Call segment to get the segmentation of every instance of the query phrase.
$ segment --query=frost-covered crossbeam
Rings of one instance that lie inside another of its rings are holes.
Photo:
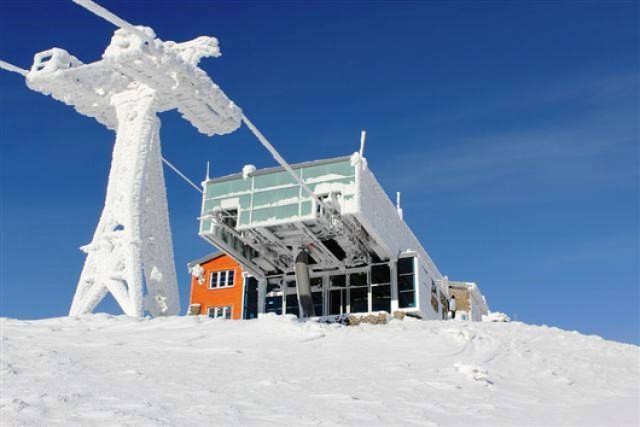
[[[143,84],[156,92],[156,111],[160,112],[172,109],[176,109],[201,132],[209,136],[234,132],[241,124],[242,112],[197,65],[202,57],[220,56],[217,38],[209,37],[199,37],[186,43],[164,42],[156,38],[152,29],[145,27],[135,27],[153,40],[147,41],[122,29],[116,31],[101,60],[90,64],[83,63],[63,49],[55,48],[36,54],[32,68],[26,77],[29,87],[74,107],[79,113],[92,117],[111,129],[116,129],[117,121],[112,96],[132,86]]]

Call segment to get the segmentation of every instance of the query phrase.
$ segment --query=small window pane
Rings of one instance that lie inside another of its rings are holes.
[[[226,307],[224,307],[224,318],[227,319],[231,319],[232,315],[232,307],[228,306]]]
[[[267,287],[266,292],[268,293],[279,290],[281,282],[280,279],[269,279],[267,283]]]
[[[409,274],[413,273],[413,269],[414,259],[413,257],[410,257],[406,258],[400,258],[397,263],[398,267],[398,274]]]
[[[280,315],[282,314],[282,296],[269,296],[271,297],[266,297],[265,304],[265,312],[268,313],[274,313]]]
[[[212,272],[210,276],[210,288],[213,288],[217,287],[218,277],[218,272]]]
[[[330,277],[330,286],[333,287],[338,287],[342,288],[346,287],[346,276],[344,275],[336,275]]]
[[[286,296],[286,313],[289,314],[293,314],[299,317],[299,311],[298,298],[296,294],[291,294]]]
[[[365,273],[355,273],[350,275],[350,287],[359,287],[363,286],[366,287],[367,285],[367,274]]]
[[[346,289],[337,289],[329,291],[329,315],[335,315],[344,314],[346,311]]]
[[[366,286],[364,287],[350,288],[350,312],[355,313],[368,312],[368,290]]]
[[[233,286],[234,284],[234,270],[229,270],[227,273],[227,279],[226,286]]]
[[[391,306],[390,285],[381,285],[377,286],[372,286],[372,311],[385,311],[389,313],[391,312]]]
[[[321,291],[317,291],[312,293],[312,299],[314,308],[314,312],[315,316],[322,316],[323,314],[323,294]]]
[[[414,289],[414,276],[412,275],[404,275],[398,277],[398,290],[401,291],[413,291]]]
[[[310,279],[310,283],[312,288],[321,289],[322,287],[323,280],[322,277],[315,277],[317,278],[312,278]]]
[[[411,291],[407,291],[403,292],[399,292],[399,307],[402,308],[406,308],[415,307],[415,292]]]
[[[372,267],[371,272],[371,284],[377,284],[390,283],[390,270],[388,265],[378,265]]]

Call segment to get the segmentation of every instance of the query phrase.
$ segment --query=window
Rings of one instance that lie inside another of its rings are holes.
[[[316,292],[312,292],[312,300],[314,308],[314,315],[317,316],[322,316],[323,314],[323,292],[321,291],[314,291]]]
[[[266,292],[267,294],[280,290],[280,285],[281,283],[279,279],[268,279]]]
[[[258,312],[258,284],[257,280],[253,277],[247,277],[245,283],[244,296],[243,319],[252,319],[257,318]]]
[[[298,298],[297,294],[290,294],[286,295],[286,314],[292,314],[298,317],[299,317],[300,311],[299,312]]]
[[[280,315],[282,314],[283,302],[282,292],[281,290],[282,282],[282,278],[273,278],[267,280],[267,287],[266,291],[267,293],[265,301],[265,313],[274,313]]]
[[[232,306],[219,306],[217,307],[209,307],[208,310],[208,316],[211,318],[218,318],[231,319],[232,315]]]
[[[350,274],[349,290],[350,300],[350,312],[355,313],[368,312],[368,295],[367,272],[363,273],[356,273]]]
[[[314,316],[323,316],[323,298],[322,285],[323,281],[322,277],[317,277],[315,278],[311,278],[312,301],[314,308]]]
[[[389,313],[391,312],[391,298],[390,275],[390,270],[388,265],[377,265],[371,267],[371,279],[372,311],[385,311]]]
[[[277,295],[275,296],[267,296],[265,300],[265,313],[274,313],[278,315],[282,314],[282,295]]]
[[[414,257],[408,257],[406,258],[400,258],[397,263],[398,293],[399,307],[403,308],[416,307],[415,296],[415,290]]]
[[[347,303],[346,296],[346,275],[336,275],[330,277],[329,306],[329,315],[337,315],[346,313],[347,309],[346,308]]]
[[[232,287],[234,284],[234,278],[235,274],[234,270],[222,270],[224,271],[212,272],[211,271],[209,288],[211,289],[228,287]]]
[[[223,211],[222,218],[222,222],[232,228],[235,228],[237,224],[238,216],[238,210],[236,209],[229,209],[225,211]]]
[[[210,277],[209,289],[217,288],[218,287],[219,279],[219,272],[211,272]]]
[[[287,288],[296,288],[296,280],[287,280],[285,283]]]

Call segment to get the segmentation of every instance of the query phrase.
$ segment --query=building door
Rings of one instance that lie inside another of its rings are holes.
[[[252,277],[245,278],[244,296],[243,319],[252,319],[257,318],[258,314],[258,283],[256,279]]]

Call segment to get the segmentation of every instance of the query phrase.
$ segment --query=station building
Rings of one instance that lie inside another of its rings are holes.
[[[258,170],[247,165],[242,173],[205,180],[199,232],[200,236],[221,250],[189,264],[192,277],[190,313],[235,319],[252,319],[263,313],[288,314],[307,317],[331,316],[347,314],[402,311],[407,315],[425,319],[447,319],[450,292],[448,283],[403,219],[401,209],[392,203],[367,166],[366,159],[358,153],[349,156],[291,165],[297,180],[281,167]]]

